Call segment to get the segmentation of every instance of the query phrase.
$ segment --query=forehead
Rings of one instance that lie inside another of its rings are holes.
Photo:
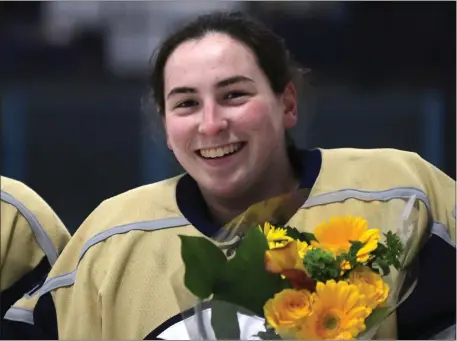
[[[261,77],[262,72],[258,66],[255,56],[251,49],[241,42],[232,38],[228,35],[217,33],[210,33],[199,39],[187,41],[178,46],[170,56],[165,66],[164,72],[165,84],[165,88],[175,86],[179,84],[192,83],[187,85],[197,85],[194,83],[214,82],[221,78],[230,77],[234,75],[242,75],[252,78]]]

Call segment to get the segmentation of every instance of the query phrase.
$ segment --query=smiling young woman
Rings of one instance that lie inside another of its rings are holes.
[[[421,337],[434,326],[438,315],[443,328],[455,317],[455,305],[445,304],[455,301],[455,251],[455,234],[455,181],[414,153],[390,149],[360,150],[353,149],[315,150],[299,150],[287,147],[287,131],[297,123],[297,91],[294,82],[296,74],[283,40],[264,26],[238,13],[212,13],[197,18],[166,38],[155,56],[150,80],[153,96],[165,128],[167,144],[187,173],[177,177],[137,188],[104,201],[79,228],[36,296],[19,301],[16,306],[30,308],[21,321],[34,321],[36,336],[52,339],[177,339],[184,336],[174,333],[183,320],[169,279],[181,265],[179,234],[214,236],[223,225],[255,203],[299,189],[310,189],[310,196],[290,219],[291,224],[304,231],[333,216],[346,213],[366,217],[371,224],[387,231],[379,212],[390,205],[398,208],[405,197],[416,195],[421,224],[417,229],[417,241],[427,240],[420,254],[422,261],[419,279],[440,276],[440,293],[448,299],[426,300],[433,288],[420,286],[405,304],[398,320],[398,331],[404,338]],[[388,324],[384,338],[397,337],[395,324]],[[437,275],[435,259],[449,259]],[[414,308],[421,299],[421,315]]]
[[[163,69],[165,100],[163,109],[159,107],[159,111],[163,113],[168,145],[187,172],[196,182],[212,213],[223,221],[234,217],[252,204],[265,198],[290,191],[298,186],[299,181],[295,176],[286,151],[284,133],[286,129],[294,126],[297,120],[297,100],[293,83],[287,83],[278,95],[272,90],[267,77],[258,64],[254,53],[248,46],[225,34],[217,33],[209,33],[202,37],[181,43],[170,55]]]

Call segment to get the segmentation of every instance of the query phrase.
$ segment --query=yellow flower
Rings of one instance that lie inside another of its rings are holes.
[[[296,332],[301,320],[310,315],[312,304],[312,294],[306,290],[285,289],[275,295],[274,298],[268,300],[264,307],[264,314],[269,326],[275,329],[276,332],[283,338],[292,338]]]
[[[304,241],[297,241],[297,247],[299,255],[299,257],[303,260],[305,256],[307,251],[313,248]]]
[[[351,265],[349,261],[345,260],[344,259],[341,263],[341,269],[345,270],[349,270],[351,269]]]
[[[358,241],[366,243],[357,253],[357,260],[362,263],[367,261],[369,259],[370,253],[376,249],[380,238],[380,233],[379,229],[367,229],[367,221],[359,217],[346,216],[342,217],[331,218],[329,222],[324,222],[317,226],[314,232],[316,240],[312,242],[312,246],[321,248],[328,251],[333,252],[336,256],[349,250],[351,246],[350,241]]]
[[[340,274],[342,277],[346,271],[351,269],[351,265],[349,261],[345,260],[343,260],[340,265],[341,270]]]
[[[301,254],[308,246],[305,242],[301,242],[293,240],[282,247],[278,247],[273,249],[267,250],[265,254],[265,269],[269,272],[283,275],[283,278],[287,278],[295,289],[307,289],[312,291],[315,285],[313,280],[308,275],[304,266]]]
[[[313,340],[326,339],[330,340],[343,339],[353,339],[361,332],[365,330],[365,319],[371,314],[372,310],[367,306],[365,296],[361,294],[356,286],[343,281],[335,282],[334,280],[330,280],[325,283],[319,282],[317,284],[316,291],[313,295],[313,310],[311,315],[305,319],[303,324],[300,330],[297,334],[297,338],[301,340]]]
[[[270,250],[271,249],[284,246],[286,242],[292,240],[292,238],[288,236],[287,235],[287,230],[283,228],[278,228],[274,226],[267,222],[265,222],[263,228],[259,225],[259,229],[263,232],[267,239],[269,246]]]
[[[282,247],[278,247],[270,250],[267,250],[265,254],[265,266],[267,270],[273,273],[280,273],[286,269],[295,269],[305,271],[305,270],[302,258],[300,257],[299,246],[297,241],[293,240]]]
[[[357,286],[360,292],[365,295],[368,302],[369,307],[373,309],[385,302],[388,296],[389,292],[389,287],[382,277],[367,267],[363,266],[359,266],[350,272],[348,282]]]

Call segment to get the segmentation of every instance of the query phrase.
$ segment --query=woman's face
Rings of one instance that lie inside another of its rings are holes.
[[[239,195],[248,190],[255,184],[264,180],[266,187],[274,177],[276,171],[283,163],[285,129],[296,125],[296,96],[293,86],[289,85],[281,96],[274,94],[265,75],[258,65],[254,54],[247,46],[225,34],[211,33],[199,39],[187,41],[178,46],[170,56],[164,68],[165,124],[167,136],[167,143],[181,165],[196,181],[202,190],[212,194],[229,198]]]

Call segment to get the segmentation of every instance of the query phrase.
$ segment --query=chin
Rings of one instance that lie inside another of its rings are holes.
[[[220,173],[203,172],[198,172],[194,178],[197,182],[202,190],[213,196],[227,199],[238,198],[243,195],[253,179],[247,174],[245,169],[237,169],[230,173],[224,172],[226,174]]]

